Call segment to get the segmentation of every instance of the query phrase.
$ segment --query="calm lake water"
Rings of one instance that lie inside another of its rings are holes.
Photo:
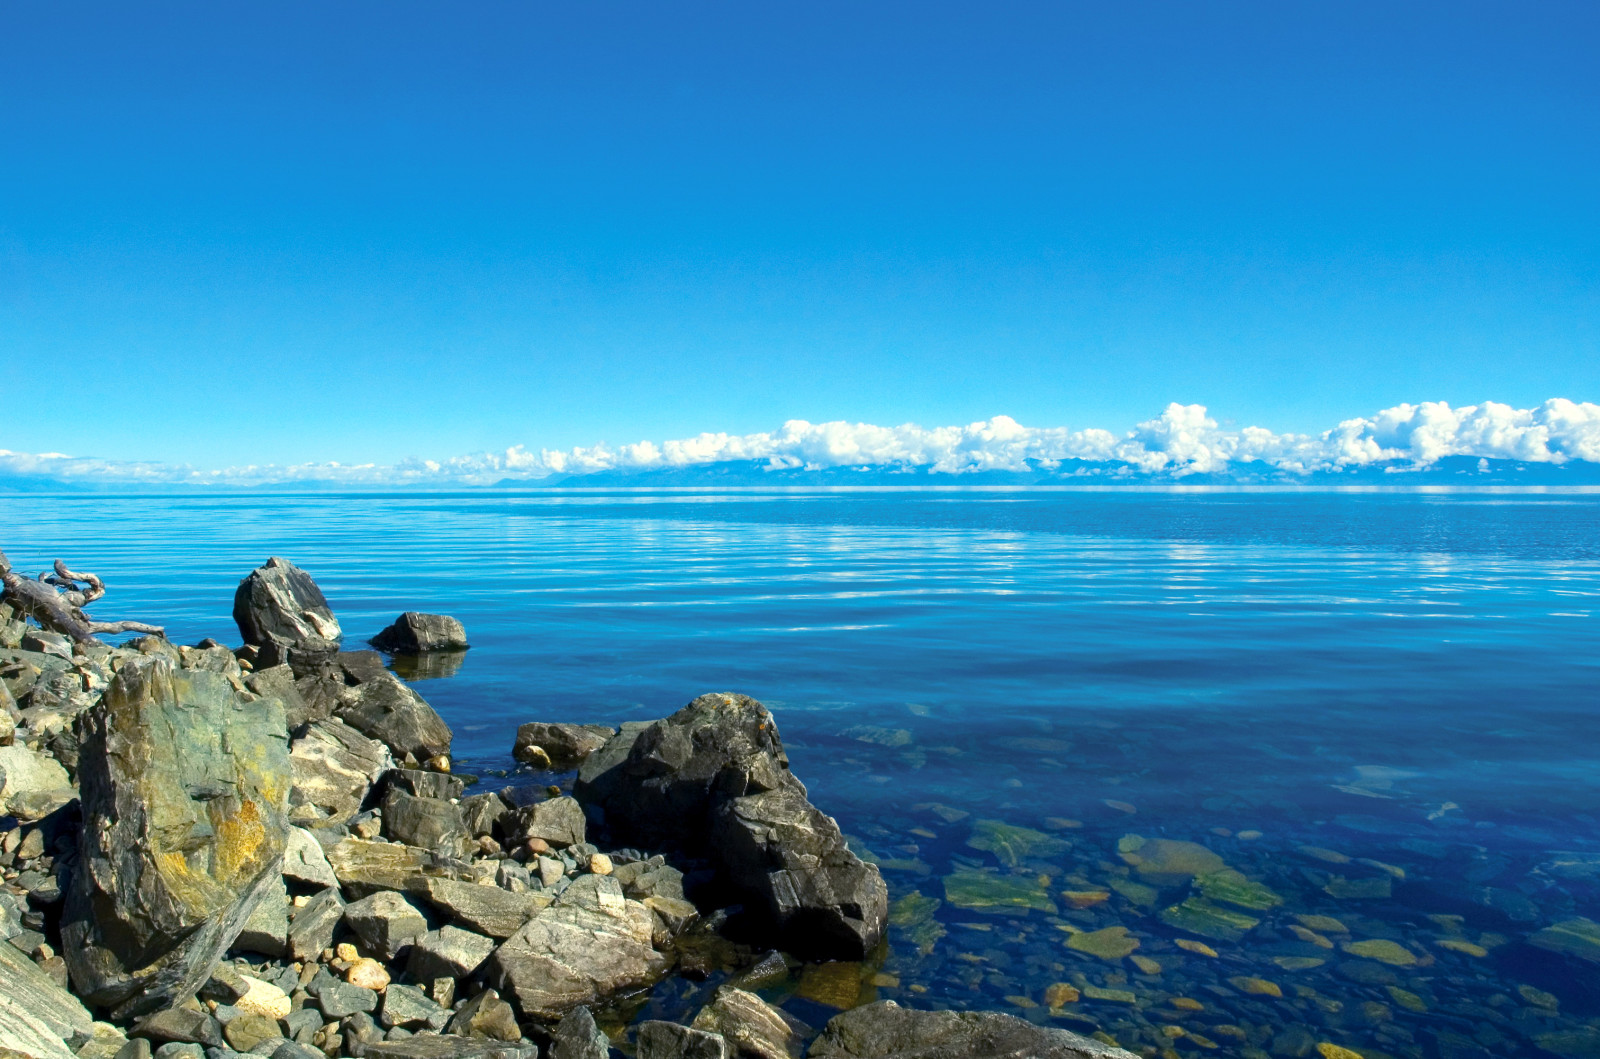
[[[881,862],[896,907],[889,951],[872,964],[813,967],[767,995],[814,1024],[839,1005],[883,995],[912,1005],[996,1008],[1083,1032],[1099,1031],[1146,1053],[1306,1056],[1327,1042],[1371,1056],[1600,1056],[1600,514],[1600,492],[943,491],[653,492],[198,498],[0,497],[0,548],[28,572],[60,557],[109,583],[96,616],[164,622],[176,641],[237,640],[229,609],[238,579],[272,554],[303,565],[325,589],[353,647],[408,608],[459,616],[475,645],[455,672],[415,683],[453,726],[460,769],[508,770],[515,725],[528,719],[615,722],[663,716],[705,690],[742,690],[774,709],[796,771],[865,854]],[[668,983],[645,1012],[692,1010],[703,987]]]

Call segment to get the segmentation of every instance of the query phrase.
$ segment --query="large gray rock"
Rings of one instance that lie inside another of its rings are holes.
[[[519,726],[513,750],[516,760],[546,768],[563,769],[576,768],[617,734],[617,729],[596,725],[532,722]]]
[[[883,1001],[844,1012],[831,1020],[807,1053],[810,1059],[1135,1059],[1132,1053],[1061,1029],[1041,1027],[1011,1015],[991,1012],[926,1011],[904,1008],[891,1001]]]
[[[640,1022],[637,1033],[637,1059],[730,1059],[730,1053],[725,1040],[718,1034],[658,1020]]]
[[[273,557],[246,577],[235,592],[233,615],[245,643],[261,649],[262,657],[273,663],[294,662],[298,665],[302,659],[325,658],[336,652],[343,631],[320,589],[305,571],[280,558]]]
[[[456,880],[428,878],[414,884],[412,892],[467,929],[497,939],[507,939],[550,903],[550,898],[541,894],[514,893],[500,887]]]
[[[701,696],[670,717],[638,730],[626,727],[581,767],[575,795],[600,806],[615,837],[656,847],[668,845],[711,860],[754,912],[767,918],[774,944],[806,959],[859,960],[882,939],[887,919],[887,891],[875,866],[865,864],[847,848],[836,822],[810,805],[804,785],[792,774],[773,717],[759,702],[742,695],[720,693]]]
[[[331,886],[314,895],[302,906],[294,911],[287,933],[287,944],[291,958],[302,961],[314,959],[324,950],[332,947],[336,932],[341,924],[346,904],[336,886]]]
[[[329,718],[311,723],[294,740],[290,748],[293,782],[290,803],[298,809],[309,807],[314,818],[340,824],[361,810],[369,791],[380,776],[394,767],[393,756],[385,745],[337,719]]]
[[[584,842],[586,837],[586,820],[581,804],[573,798],[563,796],[526,806],[516,811],[509,827],[520,842],[538,838],[555,847],[564,847]]]
[[[296,682],[296,677],[291,667],[285,663],[255,671],[245,678],[246,687],[260,696],[277,698],[283,703],[287,726],[294,730],[304,724],[331,716],[332,703],[314,705],[306,699]]]
[[[409,974],[418,981],[429,981],[443,977],[458,979],[469,977],[479,968],[495,949],[494,940],[453,926],[446,926],[437,931],[430,931],[417,938],[410,952],[407,969]]]
[[[321,846],[310,832],[303,828],[295,827],[290,829],[282,871],[284,878],[298,884],[320,888],[338,885],[338,881]]]
[[[289,904],[286,886],[281,875],[276,883],[256,907],[235,940],[232,948],[240,951],[251,952],[273,957],[282,957],[288,953]]]
[[[588,1007],[579,1005],[562,1017],[552,1033],[549,1059],[610,1059],[610,1041],[598,1027]]]
[[[397,755],[403,757],[409,754],[419,761],[450,753],[452,735],[448,726],[426,701],[391,673],[384,671],[352,688],[339,712],[341,718],[363,733],[385,744]]]
[[[385,837],[410,845],[426,849],[446,857],[459,858],[467,855],[470,840],[460,809],[456,804],[442,799],[413,796],[396,787],[390,787],[382,802],[382,831]]]
[[[0,942],[0,1053],[20,1054],[38,1059],[68,1059],[94,1037],[94,1020],[80,1001],[65,990],[14,946]]]
[[[579,1004],[590,1005],[611,994],[652,984],[664,974],[670,961],[652,948],[653,914],[642,903],[625,899],[619,885],[607,876],[586,875],[574,880],[551,907],[540,913],[490,955],[482,970],[487,982],[516,1003],[525,1017],[555,1020]]]
[[[21,796],[71,789],[72,784],[67,772],[59,763],[49,756],[18,745],[0,746],[0,813],[9,812],[9,802],[21,800]]]
[[[114,1019],[154,1010],[197,992],[262,900],[277,887],[288,834],[287,805],[291,777],[282,706],[274,699],[256,699],[214,672],[174,670],[166,659],[128,660],[106,690],[101,703],[84,715],[81,783],[83,819],[77,866],[62,928],[65,955],[76,992],[91,1004],[112,1009]]]
[[[411,653],[445,650],[462,650],[469,647],[462,622],[450,616],[405,611],[393,623],[368,642],[381,651]]]
[[[345,923],[360,937],[369,951],[385,960],[392,960],[417,938],[428,931],[429,925],[423,912],[404,895],[390,891],[381,891],[348,905],[344,912]]]

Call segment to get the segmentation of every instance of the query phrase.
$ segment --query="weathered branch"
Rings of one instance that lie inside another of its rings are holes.
[[[0,597],[47,629],[67,636],[79,643],[96,643],[96,633],[141,632],[164,636],[163,628],[138,622],[97,622],[83,613],[82,607],[105,595],[104,583],[94,574],[72,572],[61,560],[55,563],[55,573],[42,575],[37,580],[25,578],[15,572],[4,553],[0,551],[0,584],[4,590]],[[80,583],[88,587],[79,590]]]

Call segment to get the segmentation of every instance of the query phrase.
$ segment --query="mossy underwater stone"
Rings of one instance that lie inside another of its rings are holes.
[[[128,661],[107,688],[101,702],[84,715],[80,780],[84,821],[79,845],[80,857],[62,929],[64,953],[77,994],[121,1018],[158,1009],[199,990],[262,899],[276,889],[288,835],[288,795],[292,781],[283,708],[279,700],[240,693],[226,677],[214,672],[176,670],[162,657]]]
[[[978,870],[961,870],[944,877],[945,899],[957,907],[983,912],[1003,912],[1017,910],[1034,910],[1055,914],[1058,908],[1044,889],[1036,880],[1025,877],[1004,875]]]
[[[1115,963],[1137,950],[1141,944],[1138,939],[1130,936],[1127,927],[1113,926],[1098,930],[1070,935],[1066,943],[1069,949],[1095,956],[1100,959]]]
[[[1197,876],[1195,882],[1205,898],[1251,910],[1263,911],[1282,904],[1283,898],[1265,885],[1250,880],[1240,872],[1230,869],[1219,871]]]
[[[1419,961],[1416,955],[1399,943],[1386,939],[1368,939],[1363,941],[1347,942],[1342,946],[1343,951],[1352,955],[1374,960],[1394,966],[1408,967],[1416,965]]]
[[[915,889],[890,905],[888,923],[902,932],[904,937],[917,947],[919,955],[930,955],[938,941],[946,935],[946,929],[935,917],[935,912],[944,903],[936,898],[928,897]]]
[[[1131,833],[1119,840],[1118,848],[1121,858],[1141,876],[1159,885],[1180,882],[1185,879],[1221,871],[1226,867],[1222,857],[1206,847],[1192,842],[1168,839],[1149,839]]]
[[[1160,917],[1163,922],[1174,928],[1216,940],[1237,941],[1258,924],[1259,920],[1232,909],[1217,905],[1200,896],[1191,896],[1180,904],[1161,910]]]
[[[1572,956],[1591,962],[1600,963],[1600,923],[1583,917],[1577,917],[1556,923],[1535,933],[1528,939],[1530,944],[1545,950]]]
[[[1015,868],[1025,860],[1061,856],[1071,847],[1065,840],[1035,830],[990,819],[975,820],[972,833],[966,844],[970,848],[992,853],[1002,864]]]

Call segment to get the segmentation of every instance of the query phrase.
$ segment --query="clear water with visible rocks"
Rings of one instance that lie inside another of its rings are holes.
[[[894,911],[889,946],[870,964],[810,966],[765,994],[816,1025],[838,1008],[881,996],[918,1006],[990,1008],[1112,1039],[1148,1055],[1339,1056],[1333,1044],[1368,1056],[1600,1056],[1600,491],[879,490],[428,495],[0,498],[1,545],[20,570],[39,570],[58,557],[101,574],[111,589],[94,614],[164,622],[179,642],[236,638],[229,611],[236,582],[270,554],[292,559],[319,580],[355,646],[407,609],[453,613],[475,645],[449,665],[400,669],[455,728],[458,768],[486,776],[508,769],[515,725],[532,719],[606,723],[662,717],[704,690],[742,690],[774,708],[796,772],[888,880]],[[683,1018],[709,986],[669,980],[642,1013]]]

